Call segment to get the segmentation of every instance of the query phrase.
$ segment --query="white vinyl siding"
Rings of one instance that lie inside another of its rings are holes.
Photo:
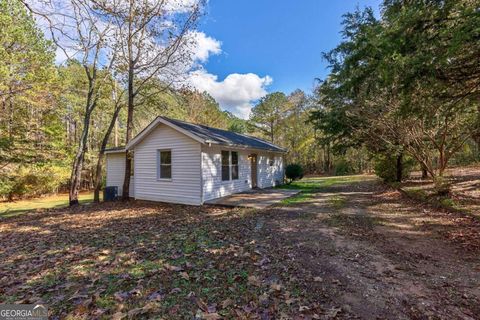
[[[125,153],[122,152],[118,153],[106,153],[106,186],[118,186],[118,195],[121,196],[123,188],[125,167]],[[134,193],[135,189],[133,176],[130,180],[130,184],[129,188],[130,192],[130,197],[134,197]]]
[[[274,186],[283,182],[284,172],[283,156],[278,153],[271,153],[252,149],[241,150],[215,145],[203,145],[182,133],[165,125],[161,124],[144,138],[134,147],[134,179],[131,179],[130,188],[130,195],[137,199],[194,205],[200,205],[205,201],[248,190],[252,188],[251,172],[251,163],[248,155],[257,154],[257,184],[260,189]],[[124,175],[125,153],[112,153],[107,155],[107,186],[117,186],[121,195]],[[159,179],[159,157],[161,151],[171,151],[171,179]],[[222,181],[222,151],[229,151],[229,180]],[[238,158],[238,179],[232,179],[232,152],[237,152]],[[273,165],[269,164],[273,159]]]
[[[200,163],[201,147],[200,143],[185,135],[165,125],[161,124],[156,128],[135,146],[135,180],[136,184],[135,199],[196,205],[202,204],[201,195],[201,184]],[[159,150],[171,150],[171,179],[157,179],[157,167],[158,163],[157,156]]]
[[[283,156],[277,153],[273,154],[251,150],[232,150],[238,153],[238,179],[222,181],[222,157],[221,153],[225,148],[214,146],[210,147],[202,146],[202,160],[203,200],[205,201],[244,191],[248,190],[252,188],[251,173],[251,163],[248,155],[253,153],[257,154],[257,179],[259,188],[265,188],[274,186],[283,183]],[[275,160],[273,166],[270,166],[267,159],[269,157]]]
[[[283,158],[281,155],[277,154],[260,153],[257,160],[258,172],[258,188],[266,188],[278,185],[283,183],[284,177],[284,169]],[[270,160],[273,160],[273,164],[274,165],[270,166]]]
[[[247,156],[252,152],[247,151],[233,150],[238,152],[238,179],[222,181],[222,163],[221,150],[226,151],[225,149],[217,146],[207,147],[209,146],[202,146],[202,164],[203,168],[202,172],[203,188],[203,200],[205,201],[235,193],[251,189],[251,174],[250,161]]]

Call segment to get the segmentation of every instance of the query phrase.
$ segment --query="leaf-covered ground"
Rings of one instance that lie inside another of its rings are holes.
[[[478,166],[461,167],[448,169],[445,174],[445,178],[451,185],[451,191],[449,195],[443,196],[437,196],[432,179],[422,180],[419,172],[413,174],[411,178],[401,185],[402,189],[413,198],[439,205],[443,207],[467,213],[475,216],[480,220],[480,167]]]
[[[480,226],[457,214],[436,211],[408,201],[395,192],[387,189],[370,177],[361,176],[342,178],[317,178],[307,180],[291,187],[301,188],[304,192],[275,207],[265,210],[233,209],[209,206],[195,207],[138,202],[102,204],[32,213],[0,220],[0,303],[29,303],[42,302],[48,304],[53,319],[138,319],[259,319],[412,318],[475,319],[480,313],[480,264],[477,237],[464,231],[466,227],[480,231]]]

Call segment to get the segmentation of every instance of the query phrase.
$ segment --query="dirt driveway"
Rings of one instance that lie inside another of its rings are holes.
[[[311,304],[319,304],[326,317],[377,319],[480,319],[480,262],[477,237],[471,238],[471,234],[480,232],[478,221],[469,217],[458,216],[428,208],[408,201],[397,192],[388,189],[375,181],[363,181],[322,189],[305,203],[275,209],[265,218],[260,237],[269,240],[267,246],[280,262],[282,256],[289,261],[289,274],[304,281],[302,290],[308,292]]]
[[[262,210],[225,208],[212,206],[195,207],[142,202],[110,203],[30,213],[0,220],[0,303],[46,303],[52,319],[350,319],[480,319],[480,222],[471,217],[437,211],[408,201],[397,192],[387,189],[370,177],[357,177],[309,179],[294,185],[304,191],[272,208]]]

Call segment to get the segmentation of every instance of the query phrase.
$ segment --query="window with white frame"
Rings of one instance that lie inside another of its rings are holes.
[[[172,177],[172,163],[171,150],[158,150],[157,157],[157,178],[160,179],[171,179]]]
[[[226,181],[230,180],[230,170],[229,155],[229,151],[221,151],[222,177],[222,181]]]
[[[268,163],[270,167],[274,166],[275,162],[275,158],[272,156],[268,158]]]
[[[237,180],[239,179],[239,165],[238,152],[234,151],[221,151],[221,162],[222,170],[221,169],[222,176],[222,181]]]
[[[238,156],[238,152],[232,151],[231,154],[231,176],[232,180],[237,180],[239,177],[239,169]]]

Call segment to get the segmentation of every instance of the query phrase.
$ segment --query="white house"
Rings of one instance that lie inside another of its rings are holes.
[[[130,184],[130,196],[136,199],[195,205],[201,205],[206,201],[255,188],[267,188],[283,183],[284,177],[284,163],[283,156],[285,150],[273,144],[255,137],[163,117],[158,117],[124,147],[106,150],[106,186],[117,186],[121,196],[124,177],[126,149],[133,153],[133,173]]]

